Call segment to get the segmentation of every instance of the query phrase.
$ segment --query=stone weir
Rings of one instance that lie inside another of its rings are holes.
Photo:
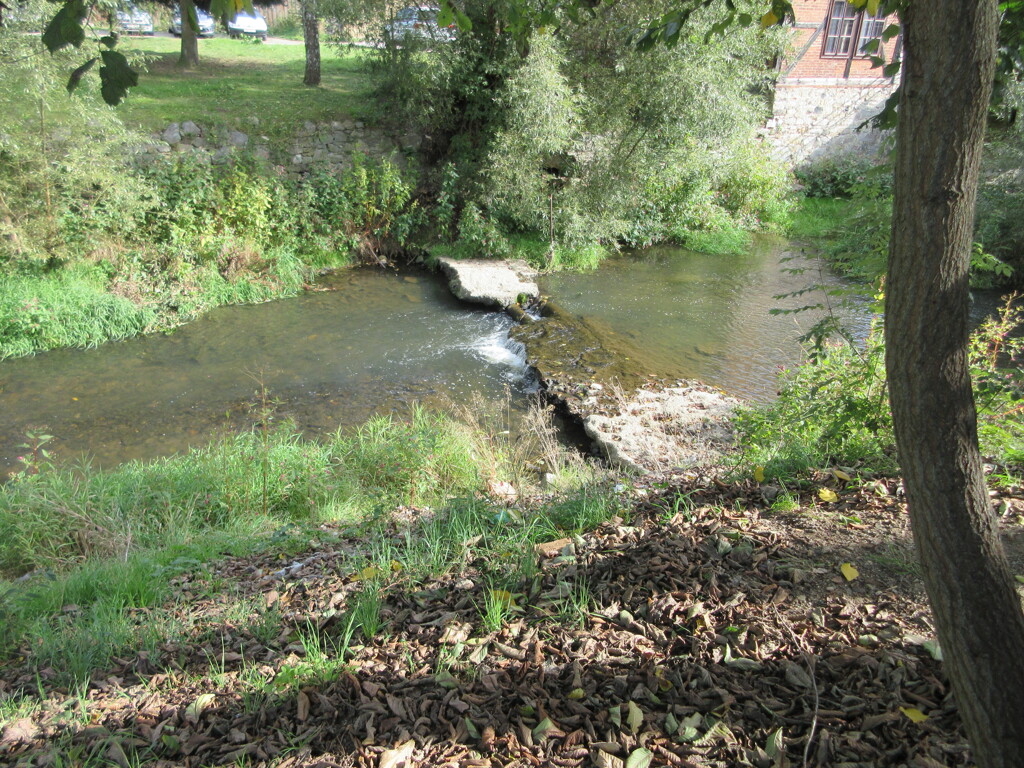
[[[659,472],[714,465],[734,440],[729,418],[739,402],[716,389],[697,382],[651,380],[637,356],[637,347],[612,331],[563,310],[556,302],[541,298],[535,281],[536,273],[523,262],[440,259],[439,264],[448,279],[452,292],[462,300],[504,309],[519,322],[510,335],[525,345],[529,362],[537,372],[547,398],[565,415],[579,422],[610,464],[641,472]]]

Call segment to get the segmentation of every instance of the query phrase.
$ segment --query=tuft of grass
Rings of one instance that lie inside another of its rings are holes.
[[[748,252],[753,238],[750,233],[735,226],[724,226],[716,229],[699,229],[683,232],[678,235],[678,239],[681,245],[690,250],[711,255],[738,255]]]
[[[540,514],[542,520],[546,520],[557,529],[579,533],[594,528],[612,517],[620,511],[620,501],[610,490],[602,487],[585,487],[554,501],[543,508]]]

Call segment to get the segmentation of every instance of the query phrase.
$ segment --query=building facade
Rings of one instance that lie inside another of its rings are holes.
[[[881,12],[873,15],[842,0],[794,0],[792,4],[796,16],[789,51],[781,63],[774,96],[773,116],[766,126],[776,159],[795,167],[827,157],[849,155],[876,156],[882,147],[884,134],[874,129],[857,130],[865,121],[879,113],[897,84],[895,78],[883,76],[882,68],[873,66],[871,56],[882,55],[887,62],[900,58],[900,40],[898,36],[883,42],[883,33],[896,19]],[[873,40],[879,41],[875,53],[865,47]]]

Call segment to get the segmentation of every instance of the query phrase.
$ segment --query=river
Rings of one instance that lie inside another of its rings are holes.
[[[490,408],[521,409],[536,386],[520,351],[507,341],[511,321],[505,315],[465,306],[453,298],[439,277],[418,269],[393,273],[361,268],[328,275],[318,284],[325,290],[260,305],[221,308],[170,333],[111,343],[92,350],[62,350],[0,363],[0,477],[17,467],[27,431],[40,428],[53,436],[54,455],[67,460],[86,454],[99,466],[171,454],[252,424],[256,392],[263,386],[277,402],[277,411],[311,435],[358,424],[374,413],[405,409],[413,402],[442,407],[479,398]],[[571,311],[587,317],[635,345],[637,360],[653,374],[670,378],[697,378],[748,399],[765,399],[774,391],[775,371],[801,357],[797,338],[817,313],[771,316],[769,309],[812,302],[813,296],[780,300],[776,296],[801,289],[820,277],[816,260],[779,261],[798,254],[779,238],[757,238],[750,252],[740,256],[708,256],[664,247],[610,260],[594,273],[549,275],[542,279],[542,289]],[[865,311],[849,316],[861,333],[868,323]],[[831,285],[840,282],[822,272]]]

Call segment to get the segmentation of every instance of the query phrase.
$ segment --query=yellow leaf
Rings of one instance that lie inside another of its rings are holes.
[[[586,695],[584,689],[580,688],[575,688],[569,693],[568,698],[571,700],[576,700],[576,701],[584,699]]]
[[[838,501],[838,496],[835,492],[828,488],[821,488],[818,493],[819,498],[824,502],[831,503]]]
[[[514,607],[515,605],[512,593],[505,590],[498,590],[492,589],[490,592],[490,596],[493,603],[502,607]]]
[[[382,571],[375,566],[368,566],[357,573],[353,578],[354,581],[367,581],[375,579],[382,575]]]
[[[753,476],[756,482],[760,483],[764,481],[765,477],[764,466],[757,466],[754,471]]]
[[[778,23],[779,19],[780,18],[770,11],[761,17],[760,22],[762,28],[767,28],[773,26]]]
[[[859,577],[859,572],[855,566],[848,562],[841,564],[840,569],[842,574],[847,581],[852,581]]]
[[[915,723],[921,723],[929,719],[929,716],[925,714],[920,710],[916,708],[906,707],[901,707],[900,710],[908,719]]]
[[[396,560],[392,560],[390,565],[391,571],[397,573],[402,571],[404,567],[402,563]]]
[[[852,478],[849,474],[842,470],[834,467],[831,471],[834,477],[838,480],[845,482],[851,482]]]

